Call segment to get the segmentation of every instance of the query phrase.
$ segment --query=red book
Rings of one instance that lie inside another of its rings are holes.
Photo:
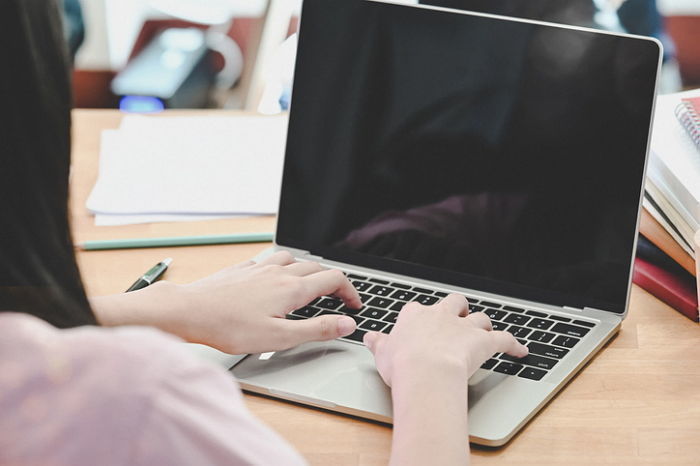
[[[689,275],[678,275],[667,271],[643,259],[636,257],[633,278],[633,282],[673,308],[682,313],[692,320],[697,322],[699,317],[698,308],[698,297],[695,278]]]

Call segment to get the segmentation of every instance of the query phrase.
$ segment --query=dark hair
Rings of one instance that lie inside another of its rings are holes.
[[[15,311],[31,314],[61,328],[97,323],[84,292],[75,258],[68,218],[68,186],[70,163],[71,98],[68,60],[58,7],[55,0],[3,0],[0,4],[0,62],[2,66],[0,79],[0,200],[0,311]]]

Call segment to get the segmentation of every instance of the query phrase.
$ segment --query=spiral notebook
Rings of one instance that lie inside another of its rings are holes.
[[[677,106],[674,113],[698,149],[700,151],[700,97],[694,97],[690,98],[683,98]]]

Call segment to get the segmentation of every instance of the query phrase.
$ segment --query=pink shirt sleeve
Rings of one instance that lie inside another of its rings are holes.
[[[69,330],[58,330],[35,318],[18,314],[0,314],[0,460],[0,464],[36,464],[69,465],[88,464],[115,465],[132,464],[204,465],[217,464],[288,465],[305,464],[302,458],[280,437],[252,416],[245,406],[237,383],[231,374],[194,358],[173,338],[154,330],[139,328],[105,329],[88,327]]]

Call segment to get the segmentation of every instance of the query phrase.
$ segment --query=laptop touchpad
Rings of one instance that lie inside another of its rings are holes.
[[[319,405],[329,406],[336,405],[362,411],[373,412],[387,417],[391,417],[390,389],[386,386],[376,370],[372,354],[366,347],[337,341],[308,343],[287,351],[251,355],[234,367],[232,371],[244,387],[260,392],[267,391],[271,394],[298,401],[317,401]]]

